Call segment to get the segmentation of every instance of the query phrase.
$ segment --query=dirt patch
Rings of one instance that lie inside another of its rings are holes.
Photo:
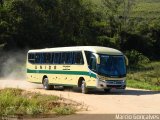
[[[18,79],[13,80],[9,79],[2,79],[1,77],[0,82],[0,87],[1,89],[6,88],[16,88],[27,89],[42,88],[42,85],[38,84],[30,83],[24,80]]]
[[[149,113],[160,114],[160,101],[159,103],[160,96],[160,92],[143,90],[139,89],[134,89],[128,88],[124,91],[116,90],[112,90],[111,93],[106,94],[102,91],[91,91],[90,94],[83,94],[79,92],[81,91],[70,91],[50,90],[44,90],[42,89],[42,85],[33,84],[23,80],[0,80],[0,88],[9,87],[20,88],[24,89],[28,91],[34,92],[51,95],[57,95],[57,96],[72,100],[85,105],[85,110],[79,113],[92,114],[107,114],[112,113],[110,114],[125,113],[133,113],[137,114],[144,113]]]

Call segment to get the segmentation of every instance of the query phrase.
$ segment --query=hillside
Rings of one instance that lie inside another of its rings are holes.
[[[4,1],[0,7],[0,49],[8,51],[10,50],[12,51],[18,49],[24,50],[28,48],[30,49],[55,47],[64,46],[89,46],[94,45],[110,47],[121,50],[125,53],[129,51],[135,50],[152,60],[156,60],[156,61],[160,59],[160,25],[159,21],[160,17],[160,0],[125,0],[125,6],[122,0],[110,0],[104,4],[103,0],[72,0],[68,1],[64,0],[43,0],[45,1],[29,0],[26,1],[22,0],[8,0]],[[128,6],[128,1],[133,4]]]
[[[134,4],[132,11],[132,17],[136,17],[147,18],[152,18],[150,19],[156,18],[160,18],[160,0],[130,0],[135,3]],[[99,6],[101,6],[103,0],[88,0],[94,3]]]
[[[137,17],[148,18],[152,18],[150,19],[156,18],[160,18],[160,0],[136,0],[135,3],[135,5],[133,9],[133,15]]]

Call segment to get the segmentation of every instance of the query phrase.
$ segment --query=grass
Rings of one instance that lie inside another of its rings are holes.
[[[135,5],[133,8],[132,16],[137,17],[152,19],[155,18],[160,18],[160,1],[156,0],[136,0]]]
[[[53,110],[58,114],[61,115],[65,115],[74,114],[75,112],[75,108],[71,108],[70,106],[60,106],[62,107],[57,107]]]
[[[160,62],[152,62],[145,65],[141,65],[143,66],[133,68],[133,67],[129,69],[128,70],[127,81],[128,79],[127,86],[129,87],[138,88],[152,90],[160,91]]]
[[[28,92],[25,91],[20,89],[7,88],[5,89],[0,90],[0,116],[5,115],[43,115],[49,114],[62,115],[66,115],[73,114],[80,109],[77,107],[81,105],[80,104],[72,102],[68,100],[65,100],[56,96],[48,95],[42,95],[38,93],[34,93]],[[67,101],[69,102],[66,102]]]
[[[156,86],[151,84],[147,82],[140,81],[134,80],[128,80],[127,83],[128,88],[129,87],[136,88],[149,90],[160,91],[160,86]]]

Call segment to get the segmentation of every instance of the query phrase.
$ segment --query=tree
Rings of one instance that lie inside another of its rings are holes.
[[[93,24],[96,19],[96,16],[92,9],[92,5],[82,0],[40,0],[6,0],[1,8],[6,11],[2,20],[4,20],[1,25],[1,31],[4,32],[0,36],[8,35],[8,38],[1,38],[4,40],[6,39],[6,43],[5,49],[12,49],[17,48],[24,49],[25,47],[32,48],[54,47],[59,46],[63,46],[84,45],[88,45],[90,42],[92,45],[96,44],[96,35],[95,28]]]
[[[119,40],[120,47],[122,50],[123,46],[125,40],[126,42],[126,33],[129,28],[129,18],[132,7],[134,4],[134,0],[103,0],[103,3],[106,15],[106,19],[109,24],[109,27],[106,29],[110,29],[109,32],[110,30],[110,35],[108,36],[112,37],[116,37],[117,36]]]

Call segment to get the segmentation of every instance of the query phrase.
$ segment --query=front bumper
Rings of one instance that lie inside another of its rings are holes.
[[[126,81],[124,80],[101,80],[103,81],[99,80],[97,86],[97,88],[105,89],[109,88],[108,89],[114,88],[119,89],[125,89],[126,87]]]

